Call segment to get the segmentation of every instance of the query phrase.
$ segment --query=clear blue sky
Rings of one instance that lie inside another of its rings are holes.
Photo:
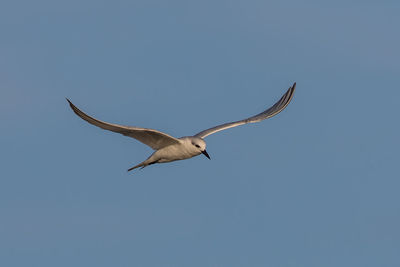
[[[97,0],[49,1],[2,1],[0,5],[0,162],[0,266],[98,266],[300,266],[309,267],[400,266],[399,126],[400,22],[398,1],[153,1],[101,1]],[[135,140],[96,128],[79,119],[68,107],[65,97],[90,114],[105,121],[158,129],[177,137],[194,134],[214,125],[256,114],[275,102],[294,81],[298,86],[293,100],[286,110],[270,120],[225,131],[206,138],[211,161],[201,156],[189,160],[151,166],[141,171],[125,172],[128,168],[144,159],[153,151]]]

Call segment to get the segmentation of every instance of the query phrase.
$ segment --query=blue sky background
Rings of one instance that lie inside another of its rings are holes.
[[[0,265],[5,266],[338,266],[400,266],[399,126],[400,24],[398,1],[101,1],[88,0],[70,1],[3,1],[0,5],[0,147]],[[65,101],[66,96],[86,112],[104,121],[159,129],[177,137],[194,134],[208,127],[256,114],[273,104],[295,80],[298,86],[293,100],[286,110],[270,120],[225,131],[206,138],[211,161],[201,156],[189,160],[151,166],[141,171],[126,173],[128,168],[144,159],[153,151],[135,140],[93,127],[74,115]]]

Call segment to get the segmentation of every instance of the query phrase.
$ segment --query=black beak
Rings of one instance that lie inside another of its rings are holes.
[[[211,159],[206,150],[200,152],[205,155],[208,159]]]

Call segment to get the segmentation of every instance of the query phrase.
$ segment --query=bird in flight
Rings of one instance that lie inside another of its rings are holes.
[[[139,167],[143,168],[152,164],[169,162],[191,158],[198,155],[203,154],[210,160],[210,157],[206,150],[206,143],[203,139],[210,135],[223,130],[245,124],[258,122],[276,115],[284,109],[290,102],[295,91],[296,83],[294,83],[279,100],[272,106],[266,110],[256,115],[245,119],[216,126],[202,131],[192,136],[188,136],[177,138],[171,136],[165,133],[152,129],[121,125],[109,123],[93,118],[80,110],[67,99],[70,106],[77,115],[87,122],[103,129],[122,134],[133,138],[149,146],[156,151],[145,160],[127,170],[130,171]]]

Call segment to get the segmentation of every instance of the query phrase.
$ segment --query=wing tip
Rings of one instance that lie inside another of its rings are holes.
[[[65,98],[69,104],[72,109],[74,109],[75,106],[73,105],[71,101],[67,98]]]
[[[70,107],[73,111],[73,112],[82,118],[82,117],[80,113],[84,113],[76,107],[68,98],[66,98],[67,102],[68,102]]]
[[[296,86],[296,82],[294,82],[292,86],[293,91],[294,90]]]
[[[287,104],[289,104],[289,103],[293,97],[296,86],[296,82],[295,81],[291,87],[289,87],[289,88],[285,95],[284,96],[284,97],[287,96],[289,97],[287,101]]]
[[[289,96],[285,105],[285,107],[290,103],[293,97],[295,90],[296,86],[296,82],[294,82],[292,86],[288,89],[288,91],[287,95]]]

